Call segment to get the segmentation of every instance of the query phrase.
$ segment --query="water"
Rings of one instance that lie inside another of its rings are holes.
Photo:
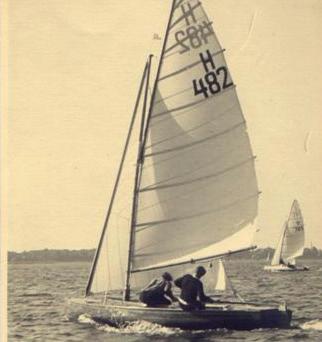
[[[311,267],[311,271],[283,274],[274,274],[262,271],[264,263],[247,260],[232,260],[227,262],[227,271],[231,276],[236,288],[247,300],[268,303],[280,303],[285,300],[293,311],[293,329],[284,330],[272,329],[262,329],[249,332],[230,331],[226,330],[186,332],[179,329],[172,329],[163,327],[145,322],[137,322],[125,328],[118,329],[105,325],[99,325],[92,321],[90,317],[83,315],[79,317],[78,322],[69,322],[65,316],[65,298],[81,295],[85,286],[90,266],[89,263],[18,264],[9,264],[8,305],[8,317],[9,341],[57,342],[104,341],[140,342],[153,340],[158,341],[243,341],[322,341],[322,261],[312,260],[305,263]]]

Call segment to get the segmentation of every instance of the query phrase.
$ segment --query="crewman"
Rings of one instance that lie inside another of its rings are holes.
[[[202,266],[198,266],[195,271],[194,275],[187,274],[179,278],[174,281],[175,285],[181,289],[181,293],[178,299],[180,305],[182,309],[186,311],[201,310],[205,308],[205,303],[212,303],[215,301],[210,297],[206,296],[203,289],[203,285],[200,279],[206,274],[206,269]]]

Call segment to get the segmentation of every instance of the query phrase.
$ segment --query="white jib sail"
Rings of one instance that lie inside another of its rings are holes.
[[[224,253],[250,246],[254,234],[249,234],[250,227],[254,227],[254,221],[257,215],[258,190],[253,157],[244,119],[233,82],[224,57],[224,49],[220,46],[212,25],[198,0],[177,0],[172,15],[169,34],[164,55],[161,61],[161,70],[148,131],[147,141],[144,152],[145,160],[142,173],[135,230],[135,244],[132,262],[133,270],[145,269],[158,265],[177,264],[181,261],[208,257],[215,254]],[[245,237],[242,243],[234,240],[235,233]]]
[[[283,243],[286,226],[287,223],[285,223],[283,227],[281,235],[278,241],[278,243],[272,259],[271,264],[272,266],[277,265],[279,265],[281,261],[281,255]]]

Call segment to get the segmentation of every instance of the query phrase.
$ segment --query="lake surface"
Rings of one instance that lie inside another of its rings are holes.
[[[288,305],[293,311],[293,328],[288,330],[268,329],[261,329],[248,332],[231,331],[225,330],[188,332],[162,327],[145,322],[138,322],[126,328],[118,329],[105,325],[99,325],[92,321],[90,317],[80,316],[77,323],[68,321],[65,315],[65,302],[68,297],[81,296],[87,280],[90,264],[86,263],[19,264],[9,264],[8,283],[8,321],[9,341],[70,342],[93,341],[101,342],[105,341],[140,342],[153,340],[158,341],[244,341],[322,341],[322,260],[309,260],[302,263],[311,267],[310,272],[302,272],[283,274],[276,274],[263,271],[264,262],[260,261],[246,260],[228,260],[226,264],[227,272],[230,276],[236,288],[245,299],[249,301],[278,304],[286,301]]]

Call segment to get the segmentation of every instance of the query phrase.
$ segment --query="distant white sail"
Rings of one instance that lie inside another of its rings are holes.
[[[221,259],[218,261],[218,265],[217,278],[215,284],[215,290],[218,291],[228,291],[226,290],[230,288],[230,282],[227,276],[224,265],[222,260]]]
[[[304,224],[302,216],[298,202],[294,199],[291,209],[289,217],[285,224],[271,263],[273,265],[280,265],[281,261],[295,265],[295,258],[302,255],[303,253],[305,241],[304,230]]]
[[[295,258],[300,256],[303,254],[305,241],[304,228],[304,224],[302,216],[298,202],[295,200],[293,203],[287,224],[282,250],[282,256],[283,260],[291,262]]]

